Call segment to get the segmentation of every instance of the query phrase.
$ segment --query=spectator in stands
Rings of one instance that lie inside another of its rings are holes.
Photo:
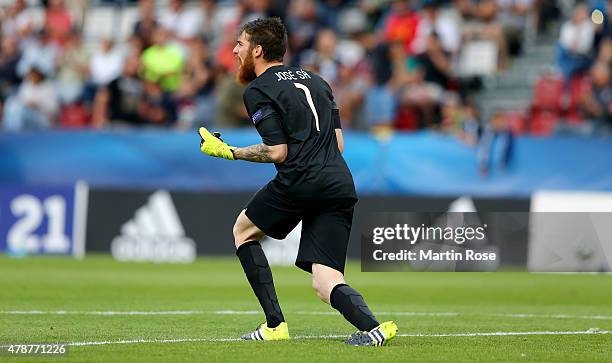
[[[12,6],[8,8],[1,20],[1,29],[4,37],[26,38],[38,30],[34,14],[28,10],[27,5],[25,0],[16,0]]]
[[[470,146],[476,146],[479,140],[482,128],[480,123],[478,111],[476,107],[471,103],[469,103],[463,107],[462,118],[461,123],[462,121],[461,129],[458,134],[459,138],[465,143]]]
[[[184,54],[181,48],[175,43],[170,40],[171,32],[162,26],[155,31],[153,39],[153,45],[142,52],[141,64],[142,72],[144,79],[160,86],[163,92],[174,92],[181,84],[182,78],[182,74],[185,64]]]
[[[145,46],[141,38],[135,35],[133,35],[127,40],[127,44],[124,44],[122,51],[126,59],[134,57],[140,59]]]
[[[591,2],[593,11],[594,9],[600,10],[604,14],[603,23],[595,25],[595,33],[594,38],[593,45],[595,49],[599,49],[601,43],[607,39],[612,38],[612,23],[610,19],[612,15],[612,0],[598,0]]]
[[[423,72],[424,81],[439,85],[443,89],[447,88],[452,77],[452,60],[450,55],[444,49],[436,32],[433,32],[427,38],[427,43],[425,51],[417,57],[418,62]]]
[[[90,76],[89,68],[90,62],[90,55],[82,42],[80,33],[77,31],[73,31],[68,39],[64,50],[59,58],[58,67],[57,83],[59,95],[63,104],[70,104],[81,100],[82,98],[86,83]]]
[[[201,31],[202,35],[205,39],[209,43],[220,36],[220,29],[216,29],[215,25],[219,25],[216,21],[215,17],[216,11],[216,1],[212,0],[202,0],[201,3],[202,14],[201,19]]]
[[[235,34],[238,28],[236,26],[240,23],[231,23],[226,25],[225,31],[223,34],[222,39],[219,40],[219,45],[216,52],[215,57],[215,62],[219,69],[225,72],[236,72],[236,59],[233,53],[233,49],[236,43],[236,38]]]
[[[159,84],[146,80],[143,82],[144,88],[142,103],[139,103],[139,108],[138,112],[144,124],[150,125],[167,126],[173,125],[177,120],[177,115],[176,104],[169,94],[163,91]]]
[[[440,15],[439,8],[439,4],[440,0],[423,0],[420,12],[420,20],[416,32],[416,37],[414,41],[414,47],[415,53],[420,54],[426,50],[428,38],[432,33],[436,33],[441,43],[443,50],[450,54],[455,54],[459,49],[461,38],[461,33],[459,26],[454,17],[450,16],[444,17]]]
[[[604,38],[601,42],[598,51],[597,56],[595,60],[595,63],[601,62],[610,65],[608,66],[612,66],[612,38]]]
[[[289,48],[294,58],[293,64],[299,64],[301,52],[313,46],[314,40],[318,30],[327,27],[326,21],[318,16],[315,0],[290,0],[286,24],[289,36]]]
[[[201,21],[199,11],[196,9],[185,7],[186,0],[170,0],[167,8],[166,8],[160,13],[159,20],[160,25],[170,31],[171,36],[181,41],[191,40],[199,34]]]
[[[124,55],[122,51],[109,39],[104,39],[101,43],[100,49],[93,54],[90,61],[91,81],[95,87],[105,86],[117,78],[122,72],[124,60]]]
[[[334,96],[340,110],[340,117],[344,128],[367,128],[367,123],[364,104],[365,97],[374,80],[373,73],[373,65],[370,57],[374,55],[376,44],[376,37],[374,33],[370,32],[362,32],[355,37],[358,52],[350,62],[345,60],[340,68],[338,81],[334,88]]]
[[[473,26],[478,24],[481,27],[488,23],[494,22],[496,20],[498,9],[498,5],[496,0],[455,0],[455,6],[460,13],[464,20],[473,23],[467,24]]]
[[[35,67],[45,75],[45,77],[54,77],[56,70],[56,64],[59,53],[58,47],[50,42],[48,35],[45,30],[42,30],[37,33],[35,37],[26,39],[22,43],[22,56],[17,67],[18,75],[24,78],[31,68]]]
[[[333,87],[344,127],[365,128],[378,125],[408,130],[424,127],[449,127],[457,131],[469,118],[460,98],[448,89],[463,89],[452,71],[452,59],[460,52],[464,33],[467,39],[490,39],[499,50],[501,65],[506,51],[504,33],[519,40],[526,23],[525,15],[534,10],[534,0],[362,0],[242,0],[238,1],[132,0],[100,0],[104,4],[117,5],[116,17],[126,6],[139,6],[140,16],[134,26],[134,36],[115,45],[109,40],[94,39],[93,46],[102,45],[87,61],[88,55],[78,35],[68,33],[71,26],[79,29],[78,7],[99,6],[85,0],[43,0],[45,12],[39,7],[27,8],[25,0],[15,0],[0,20],[3,38],[0,56],[0,101],[18,88],[18,83],[34,66],[56,84],[56,93],[63,103],[59,125],[64,125],[66,109],[83,99],[85,109],[93,105],[94,125],[100,126],[119,119],[130,125],[162,124],[169,125],[181,120],[187,126],[216,122],[221,127],[251,126],[242,102],[243,87],[234,82],[235,60],[232,53],[239,24],[254,17],[278,15],[284,18],[290,33],[288,62],[318,71]],[[612,63],[612,41],[603,40],[597,61]],[[369,28],[363,26],[366,15],[350,16],[343,10],[358,11],[359,7],[367,13]],[[133,8],[112,23],[123,27]],[[44,14],[45,26],[43,33],[34,32],[40,24]],[[463,17],[463,25],[454,16],[457,10]],[[576,31],[570,29],[563,34],[575,36]],[[88,16],[87,21],[94,22],[98,20]]]
[[[237,63],[232,50],[236,43],[236,32],[239,22],[231,22],[226,25],[226,30],[220,47],[216,56],[216,69],[218,70],[216,94],[217,98],[217,112],[214,118],[214,124],[222,128],[243,127],[252,125],[242,98],[245,88],[243,85],[236,81]]]
[[[336,34],[330,29],[323,29],[317,33],[317,35],[314,49],[304,51],[301,56],[301,66],[308,70],[316,72],[332,86],[336,84],[340,75],[340,71],[341,65],[340,61],[337,57],[337,53],[336,49],[337,41]]]
[[[409,1],[400,0],[392,1],[389,12],[384,21],[382,30],[383,34],[383,39],[387,42],[394,42],[398,41],[403,43],[405,50],[408,54],[414,54],[413,43],[415,39],[420,20],[419,15],[411,6]]]
[[[376,25],[380,23],[384,16],[386,12],[388,4],[386,1],[370,0],[359,0],[359,6],[360,10],[365,14],[368,24],[368,28],[373,29]]]
[[[228,73],[221,78],[217,91],[218,101],[217,113],[215,116],[215,123],[218,127],[225,128],[246,127],[252,125],[242,99],[245,87],[237,82],[236,81],[233,75]]]
[[[215,70],[210,55],[208,46],[204,40],[196,38],[189,43],[190,47],[189,58],[183,73],[183,81],[181,85],[175,93],[175,98],[184,103],[193,103],[193,114],[189,120],[186,120],[186,127],[192,127],[212,124],[216,110],[216,103],[214,91],[216,82],[215,75]]]
[[[400,40],[392,42],[381,49],[380,58],[390,65],[390,77],[379,78],[376,86],[370,89],[367,93],[365,101],[366,116],[368,127],[375,127],[390,128],[394,126],[396,119],[398,106],[396,96],[405,87],[416,81],[416,63],[408,57],[404,41]]]
[[[379,86],[371,88],[366,95],[365,103],[367,126],[373,128],[377,128],[381,127],[386,128],[393,128],[396,116],[396,100],[390,89],[383,85],[379,85]]]
[[[612,89],[610,69],[609,64],[599,62],[594,64],[589,73],[590,87],[588,93],[584,95],[581,104],[582,110],[585,116],[594,121],[596,132],[600,133],[612,131]]]
[[[18,85],[21,80],[17,72],[17,66],[21,55],[18,48],[18,43],[16,38],[8,36],[6,36],[1,39],[0,50],[0,106],[4,101],[12,92],[14,88]]]
[[[564,23],[561,28],[557,56],[557,64],[567,81],[573,76],[588,69],[591,61],[591,54],[593,47],[594,34],[595,30],[594,25],[589,16],[587,4],[578,4],[573,11],[572,18]]]
[[[479,171],[482,177],[488,176],[493,165],[490,165],[496,160],[500,160],[500,168],[503,170],[507,169],[512,159],[514,148],[514,136],[510,127],[505,117],[503,112],[498,111],[493,114],[490,121],[485,127],[479,143],[478,156]],[[494,153],[499,149],[502,155],[498,158]],[[498,140],[502,145],[496,148],[495,144]]]
[[[264,18],[270,16],[269,12],[271,5],[271,0],[249,0],[247,1],[243,1],[241,5],[244,7],[243,10],[242,22],[245,23],[258,18]]]
[[[561,16],[561,7],[558,5],[562,2],[555,0],[536,0],[534,7],[536,22],[537,34],[545,34],[549,33],[553,29],[552,25],[556,25],[558,21]]]
[[[534,0],[497,0],[498,8],[498,13],[497,18],[501,25],[508,47],[509,55],[518,55],[522,50],[523,44],[523,40],[525,36],[525,32],[528,26],[528,22],[533,21],[535,9],[534,8]]]
[[[445,53],[435,32],[428,36],[426,51],[421,56],[409,58],[405,66],[409,76],[407,83],[403,85],[400,94],[400,101],[403,106],[409,108],[416,113],[419,121],[418,128],[427,127],[439,127],[441,120],[441,106],[444,96],[446,87],[451,74],[451,65],[449,56]]]
[[[8,131],[15,131],[46,128],[51,127],[59,109],[59,101],[56,90],[52,83],[45,79],[45,72],[34,67],[29,70],[26,78],[19,88],[17,94],[6,101],[3,114],[3,128]]]
[[[479,140],[481,130],[477,108],[471,103],[464,104],[458,95],[454,93],[447,93],[444,98],[442,109],[442,116],[441,131],[446,133],[453,134],[466,145],[471,146],[476,146]]]
[[[155,30],[158,26],[155,16],[155,0],[140,0],[138,6],[140,14],[140,18],[136,23],[134,27],[133,34],[139,38],[140,38],[144,48],[147,48],[152,45],[152,40],[153,34]]]
[[[144,110],[144,84],[138,77],[138,73],[140,61],[137,56],[126,59],[121,76],[109,83],[106,87],[102,87],[97,91],[93,108],[92,122],[95,127],[107,126],[108,122],[132,125],[140,125],[144,122],[140,114],[141,110]]]
[[[347,2],[343,0],[322,0],[320,6],[321,16],[326,24],[332,29],[337,32],[339,28],[338,24],[339,18],[343,5]]]
[[[461,134],[464,118],[465,120],[465,111],[462,107],[461,101],[457,95],[449,93],[444,96],[442,103],[441,115],[442,119],[440,127],[440,131],[450,134],[455,134],[461,139]]]
[[[462,25],[463,36],[466,41],[472,41],[476,39],[482,39],[494,42],[497,48],[498,58],[498,70],[505,70],[508,66],[508,48],[501,24],[497,19],[498,7],[496,0],[456,0],[455,4],[463,19],[463,27]]]
[[[48,32],[50,41],[58,46],[63,47],[68,40],[73,26],[73,20],[69,10],[64,6],[64,0],[50,0],[49,5],[46,11],[45,20],[45,28]]]

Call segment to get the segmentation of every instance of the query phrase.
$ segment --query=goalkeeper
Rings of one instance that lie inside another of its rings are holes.
[[[393,322],[379,323],[360,294],[344,281],[344,269],[354,207],[357,200],[352,176],[342,156],[343,142],[338,110],[329,85],[319,76],[301,69],[284,66],[282,62],[286,49],[286,29],[278,18],[252,20],[242,27],[233,52],[240,64],[237,76],[238,81],[247,85],[243,98],[249,115],[264,143],[240,148],[230,146],[204,128],[200,129],[201,151],[206,154],[231,160],[241,160],[275,164],[278,173],[275,178],[255,194],[236,220],[233,230],[236,252],[249,282],[265,314],[266,322],[241,338],[248,340],[278,340],[289,339],[288,327],[278,301],[269,264],[259,241],[265,235],[282,240],[302,220],[302,231],[296,266],[312,274],[312,284],[319,298],[336,309],[359,330],[346,340],[346,344],[376,346],[385,344],[396,335],[397,327]]]

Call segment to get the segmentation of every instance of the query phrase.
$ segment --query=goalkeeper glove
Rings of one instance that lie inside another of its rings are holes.
[[[199,130],[199,134],[201,138],[200,147],[201,152],[211,156],[216,157],[224,158],[230,160],[235,160],[233,153],[233,150],[237,148],[230,146],[226,143],[220,138],[220,133],[216,132],[212,134],[205,128],[201,127]]]

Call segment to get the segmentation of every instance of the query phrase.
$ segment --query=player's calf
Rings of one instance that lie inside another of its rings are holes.
[[[237,248],[236,252],[248,281],[260,304],[265,314],[268,328],[276,328],[285,320],[279,304],[275,289],[271,270],[264,252],[258,240],[264,235],[248,218],[243,210],[237,219],[233,230],[234,234],[235,242]]]
[[[312,264],[313,280],[313,286],[319,297],[325,302],[331,304],[332,307],[340,312],[344,317],[348,321],[361,331],[368,331],[375,328],[379,324],[374,315],[370,310],[363,298],[357,291],[345,283],[344,278],[342,273],[330,267],[319,264]]]
[[[342,273],[334,269],[324,265],[318,264],[312,264],[312,286],[319,298],[325,303],[330,304],[330,296],[333,288],[337,285],[346,283]]]

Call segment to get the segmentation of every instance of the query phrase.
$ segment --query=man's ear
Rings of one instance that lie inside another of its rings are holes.
[[[256,45],[253,49],[252,53],[254,57],[254,58],[258,58],[263,55],[263,50],[261,46],[262,45]]]

